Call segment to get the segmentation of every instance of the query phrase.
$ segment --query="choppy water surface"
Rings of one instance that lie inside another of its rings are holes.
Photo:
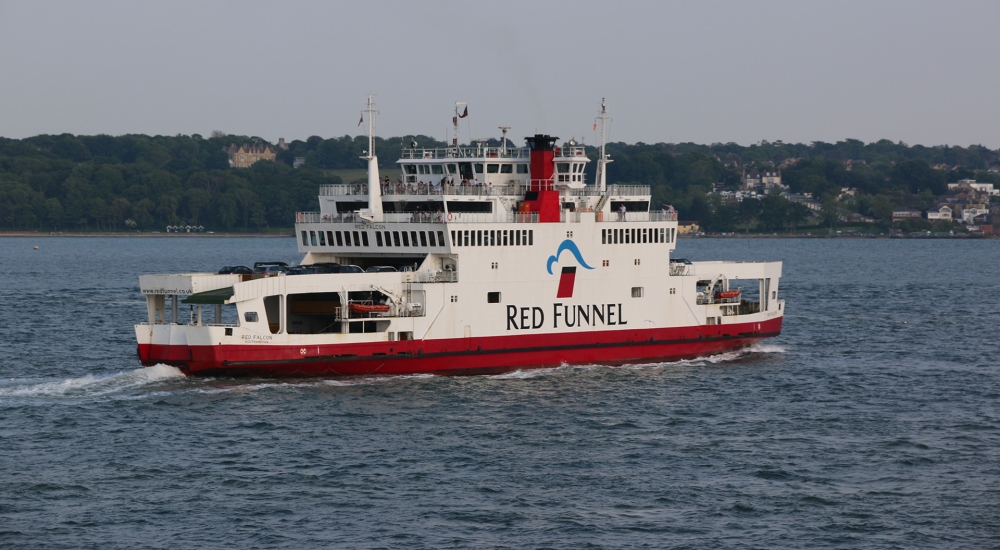
[[[0,546],[65,548],[302,547],[985,547],[1000,542],[1000,377],[997,358],[1000,311],[997,241],[779,240],[686,240],[677,255],[694,259],[761,259],[786,261],[781,290],[788,310],[783,336],[751,350],[704,360],[623,367],[581,366],[476,377],[421,376],[292,381],[184,378],[173,367],[137,367],[132,325],[146,315],[136,276],[142,273],[205,270],[262,259],[297,260],[292,239],[154,239],[0,238],[0,328]]]

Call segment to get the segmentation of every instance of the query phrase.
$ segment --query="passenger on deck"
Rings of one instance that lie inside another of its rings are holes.
[[[626,213],[626,207],[624,203],[623,202],[620,206],[618,213],[618,221],[625,221]]]

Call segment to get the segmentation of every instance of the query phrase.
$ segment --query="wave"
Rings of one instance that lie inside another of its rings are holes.
[[[520,369],[497,375],[490,376],[491,379],[504,380],[523,380],[569,372],[589,371],[599,369],[618,369],[637,370],[660,369],[673,366],[703,366],[707,364],[716,364],[732,362],[746,356],[758,354],[787,353],[787,348],[772,344],[755,344],[748,347],[723,353],[696,358],[662,362],[633,363],[615,366],[597,364],[579,365],[573,365],[563,364],[557,367],[534,368]]]
[[[178,368],[162,364],[140,368],[130,371],[124,371],[108,375],[87,375],[82,377],[40,382],[36,380],[10,380],[0,383],[0,399],[11,397],[23,398],[28,397],[80,397],[101,396],[147,385],[165,380],[186,377]]]

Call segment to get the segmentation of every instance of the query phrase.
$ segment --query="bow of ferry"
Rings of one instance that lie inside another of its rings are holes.
[[[457,137],[447,149],[406,149],[398,162],[405,174],[399,183],[380,182],[374,147],[374,104],[369,97],[368,183],[324,186],[319,192],[320,211],[297,214],[295,233],[302,264],[320,272],[294,275],[189,273],[140,276],[140,288],[147,300],[147,321],[135,326],[140,360],[145,366],[165,362],[191,374],[294,376],[421,373],[466,374],[581,363],[618,364],[699,357],[746,346],[780,333],[785,302],[778,297],[781,262],[670,260],[678,238],[676,212],[652,209],[648,185],[606,185],[605,166],[610,160],[601,145],[595,181],[588,184],[583,176],[588,159],[583,148],[547,135],[528,136],[525,148],[507,148],[506,127],[502,147],[459,147]],[[606,114],[602,106],[599,120],[603,130]]]

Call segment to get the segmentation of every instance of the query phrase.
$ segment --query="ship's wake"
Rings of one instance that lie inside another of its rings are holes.
[[[635,363],[620,365],[590,364],[584,365],[569,365],[565,364],[558,367],[520,369],[490,377],[494,379],[528,379],[563,373],[601,369],[658,370],[666,368],[687,367],[696,367],[737,362],[752,357],[769,354],[780,354],[788,351],[785,347],[773,344],[755,344],[748,347],[709,356],[665,362]]]
[[[56,380],[22,379],[11,379],[0,381],[0,403],[10,399],[66,397],[75,398],[88,398],[105,396],[171,379],[184,377],[183,373],[177,368],[161,364],[105,375],[88,375],[81,377]]]

